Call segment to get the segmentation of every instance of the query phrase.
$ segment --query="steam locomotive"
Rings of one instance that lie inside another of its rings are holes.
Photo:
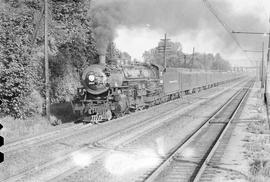
[[[167,68],[165,72],[163,67],[152,63],[148,64],[144,63],[128,63],[116,61],[109,64],[105,64],[105,56],[100,56],[100,60],[99,64],[95,64],[87,67],[82,71],[81,80],[83,87],[77,89],[77,96],[72,102],[73,111],[78,114],[83,122],[97,123],[119,117],[131,111],[141,110],[145,108],[171,100],[180,97],[185,94],[194,92],[221,84],[228,81],[240,78],[241,74],[234,72],[208,72],[200,70],[192,71],[179,68]]]

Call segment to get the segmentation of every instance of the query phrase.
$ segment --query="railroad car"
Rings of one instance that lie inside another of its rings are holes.
[[[131,111],[141,110],[145,108],[171,100],[180,97],[184,94],[188,94],[193,92],[197,92],[203,89],[209,88],[232,80],[240,78],[241,74],[233,72],[218,72],[198,70],[191,70],[180,68],[164,68],[155,64],[137,63],[128,63],[124,61],[115,60],[110,62],[109,64],[105,64],[105,57],[101,55],[99,64],[88,66],[82,71],[81,79],[82,87],[77,89],[77,96],[72,102],[73,111],[78,114],[83,122],[90,122],[95,123],[110,120],[121,116]]]

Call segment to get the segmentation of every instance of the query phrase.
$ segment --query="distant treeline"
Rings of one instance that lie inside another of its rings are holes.
[[[206,53],[202,53],[194,52],[194,54],[187,54],[182,51],[182,47],[181,43],[177,42],[173,42],[169,41],[171,42],[167,42],[168,49],[166,49],[166,58],[167,66],[170,67],[194,68],[200,69],[211,70],[222,70],[226,71],[231,69],[231,66],[229,62],[223,59],[220,55],[221,54],[216,54],[214,55],[210,53],[204,54]],[[144,60],[148,62],[153,62],[158,64],[164,66],[164,52],[162,49],[162,43],[160,42],[158,46],[148,51],[145,51],[143,55]]]

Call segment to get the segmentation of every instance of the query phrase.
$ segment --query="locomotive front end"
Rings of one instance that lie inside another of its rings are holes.
[[[99,95],[104,93],[108,91],[109,87],[108,80],[108,78],[104,71],[104,69],[105,69],[103,65],[95,64],[97,65],[92,65],[88,67],[83,71],[82,78],[82,84],[87,92],[93,95]]]
[[[88,66],[83,70],[81,77],[82,88],[78,88],[77,93],[77,98],[73,102],[73,111],[83,117],[79,118],[84,122],[98,122],[104,120],[110,120],[112,117],[112,115],[108,101],[108,95],[110,87],[108,79],[108,73],[106,73],[106,66],[104,61],[105,57],[100,55],[100,63]]]

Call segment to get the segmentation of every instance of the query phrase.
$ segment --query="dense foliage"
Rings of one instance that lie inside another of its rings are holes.
[[[24,1],[14,0],[5,0],[1,2],[0,27],[0,86],[1,112],[11,115],[18,118],[25,117],[37,112],[41,112],[44,103],[41,95],[44,95],[44,62],[44,57],[43,53],[44,45],[44,21],[41,17],[43,2],[42,0],[28,0]],[[79,82],[79,73],[84,65],[93,63],[97,61],[97,55],[94,41],[92,37],[91,26],[91,19],[88,14],[89,0],[50,0],[49,5],[49,60],[51,88],[52,101],[55,102],[70,100],[74,94]]]
[[[2,10],[0,14],[0,61],[0,94],[1,104],[0,106],[1,112],[7,113],[13,116],[18,117],[23,117],[27,116],[36,111],[36,109],[40,109],[36,103],[40,103],[35,101],[36,93],[33,92],[35,84],[38,85],[36,77],[37,75],[31,60],[31,45],[30,39],[33,29],[33,20],[34,16],[33,13],[26,8],[22,8],[19,10],[15,8],[10,8],[2,6]]]

